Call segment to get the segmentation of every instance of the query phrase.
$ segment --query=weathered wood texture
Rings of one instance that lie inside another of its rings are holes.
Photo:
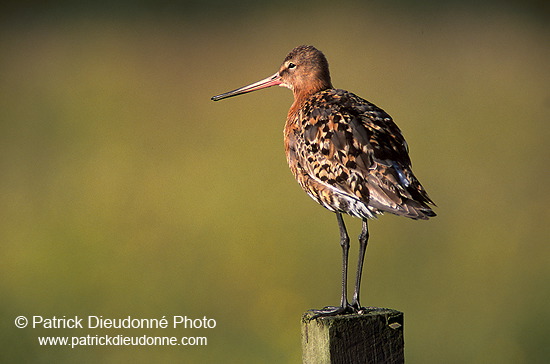
[[[369,308],[366,313],[360,314],[323,317],[311,319],[314,314],[310,310],[302,316],[302,355],[304,364],[331,364],[396,363],[404,363],[404,340],[403,313],[392,309],[380,308]]]

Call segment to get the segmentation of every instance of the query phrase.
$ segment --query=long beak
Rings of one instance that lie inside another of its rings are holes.
[[[211,100],[216,101],[227,98],[250,92],[269,87],[282,84],[281,78],[278,72],[273,75],[269,77],[249,85],[212,97]]]

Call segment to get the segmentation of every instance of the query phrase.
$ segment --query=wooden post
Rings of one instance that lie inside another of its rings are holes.
[[[330,364],[397,363],[404,363],[404,352],[403,313],[397,310],[382,308],[368,308],[366,313],[323,317],[311,319],[315,314],[308,310],[302,317],[302,355],[304,364]]]

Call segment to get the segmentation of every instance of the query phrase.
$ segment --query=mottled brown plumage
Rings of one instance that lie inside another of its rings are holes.
[[[362,218],[370,218],[377,214],[388,212],[416,219],[425,219],[435,215],[426,203],[432,203],[425,191],[412,172],[406,143],[399,129],[388,115],[381,109],[349,92],[342,90],[327,89],[307,97],[295,114],[288,118],[285,128],[285,148],[289,165],[294,175],[304,190],[319,203],[331,211],[345,213]]]
[[[329,315],[361,311],[359,292],[363,260],[368,238],[367,220],[385,212],[414,219],[427,219],[436,215],[428,205],[433,203],[412,171],[407,144],[400,130],[387,113],[373,104],[347,91],[332,88],[327,59],[320,51],[311,46],[298,46],[289,53],[277,73],[261,81],[211,98],[216,100],[276,85],[287,87],[294,92],[294,101],[289,111],[284,130],[285,151],[290,168],[301,187],[318,203],[337,214],[343,251],[343,288],[341,306],[326,308],[316,312],[320,315]],[[346,286],[349,239],[341,214],[345,213],[363,219],[363,228],[360,238],[360,252],[354,296],[351,305],[347,301]]]

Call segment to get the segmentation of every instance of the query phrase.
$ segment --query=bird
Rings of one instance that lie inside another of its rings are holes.
[[[273,86],[281,86],[293,91],[294,100],[288,112],[284,130],[284,147],[287,161],[292,173],[303,190],[318,203],[336,215],[339,230],[342,253],[342,292],[339,306],[327,306],[314,312],[316,317],[366,313],[366,308],[361,306],[360,299],[361,280],[365,254],[369,238],[368,221],[385,212],[417,220],[426,220],[437,215],[430,206],[436,206],[412,171],[408,145],[401,131],[390,115],[372,103],[346,90],[335,89],[332,85],[328,62],[324,54],[312,45],[301,45],[290,51],[276,73],[255,83],[212,97],[211,100],[216,101]],[[362,220],[361,232],[358,238],[359,250],[354,291],[349,303],[347,293],[348,257],[350,246],[350,240],[342,214],[350,215]]]

